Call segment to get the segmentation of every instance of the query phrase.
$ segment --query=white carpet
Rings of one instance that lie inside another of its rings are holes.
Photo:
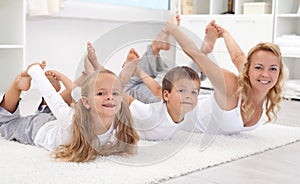
[[[204,136],[200,134],[195,134],[190,138],[190,134],[182,133],[172,141],[157,143],[141,141],[140,146],[139,153],[135,156],[129,158],[125,157],[114,156],[103,158],[99,158],[95,161],[88,163],[79,164],[73,163],[66,163],[54,161],[49,157],[49,152],[39,148],[5,140],[4,138],[0,137],[0,178],[1,184],[22,183],[30,184],[35,183],[70,183],[74,184],[79,183],[97,184],[102,183],[154,183],[210,167],[262,152],[300,140],[300,128],[277,125],[265,125],[253,131],[230,136],[217,136],[212,144],[211,144],[204,150],[200,148],[200,141]]]

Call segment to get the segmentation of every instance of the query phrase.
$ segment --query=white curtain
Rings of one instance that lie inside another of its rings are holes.
[[[29,11],[29,15],[33,16],[44,15],[49,15],[57,13],[60,9],[64,8],[64,0],[28,0]]]

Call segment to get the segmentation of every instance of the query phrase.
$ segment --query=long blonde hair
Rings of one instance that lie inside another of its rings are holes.
[[[252,99],[252,89],[249,77],[249,70],[251,62],[252,57],[254,53],[261,50],[270,52],[277,56],[279,60],[279,64],[280,66],[278,79],[276,83],[269,91],[266,97],[265,110],[266,108],[266,114],[268,118],[269,123],[274,117],[277,118],[276,112],[281,108],[279,104],[282,99],[282,89],[284,81],[286,77],[287,73],[286,69],[282,60],[280,49],[276,44],[266,42],[262,42],[253,47],[248,53],[247,60],[242,71],[238,78],[239,89],[238,87],[237,95],[241,94],[243,101],[241,106],[242,110],[246,114],[246,118],[250,118],[254,112],[254,107]]]
[[[89,110],[84,106],[81,100],[73,103],[74,114],[72,122],[73,124],[73,133],[70,144],[66,145],[62,145],[57,148],[54,152],[54,157],[59,160],[75,162],[84,162],[88,161],[93,160],[99,156],[104,156],[116,154],[134,154],[136,151],[136,145],[139,139],[138,135],[133,127],[133,121],[126,98],[124,98],[124,94],[122,94],[123,100],[122,99],[120,110],[116,113],[115,120],[115,139],[103,145],[100,142],[95,132],[95,123],[93,123]],[[87,96],[90,90],[92,90],[95,81],[98,75],[106,73],[111,74],[117,77],[114,73],[109,70],[103,69],[105,70],[98,71],[88,76],[84,81],[81,87],[82,96]]]

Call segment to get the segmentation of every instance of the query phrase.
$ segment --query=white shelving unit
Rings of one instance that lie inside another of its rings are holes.
[[[20,73],[24,67],[24,61],[25,29],[25,19],[26,21],[25,12],[25,0],[0,0],[0,23],[1,27],[0,32],[0,87],[0,93],[5,92],[18,73]]]
[[[289,80],[287,83],[287,97],[295,98],[300,100],[300,75],[299,71],[300,65],[300,6],[300,0],[276,0],[275,20],[274,33],[274,42],[280,46],[282,52],[283,58],[289,70]]]
[[[194,6],[194,15],[217,15],[222,14],[229,11],[229,0],[189,0],[187,1],[191,1]],[[274,12],[274,7],[275,0],[231,0],[232,4],[231,8],[235,15],[239,15],[243,14],[244,3],[264,2],[269,4],[272,5],[272,15]],[[181,14],[182,14],[181,2],[183,1],[184,2],[186,0],[171,0],[171,10],[174,11],[178,11],[180,15]]]
[[[220,25],[230,32],[241,47],[244,52],[246,53],[255,45],[260,42],[273,42],[274,24],[274,20],[275,0],[233,0],[232,10],[236,14],[222,14],[230,10],[228,6],[228,0],[194,0],[194,14],[181,14],[181,26],[195,34],[201,41],[204,37],[206,25],[213,19]],[[211,55],[213,60],[218,64],[223,67],[236,73],[237,71],[230,58],[223,39],[218,39]],[[265,14],[253,14],[249,15],[243,14],[244,3],[252,3],[255,2],[262,2],[269,3],[272,7],[271,13]],[[176,61],[180,62],[179,65],[186,63],[188,59],[183,52],[176,52]],[[173,10],[170,11],[175,11],[181,12],[181,0],[174,0],[170,2]],[[209,87],[209,83],[204,82],[202,86]],[[178,8],[174,10],[174,7]]]

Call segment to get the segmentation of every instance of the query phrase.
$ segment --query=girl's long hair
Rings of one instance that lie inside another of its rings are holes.
[[[122,94],[123,100],[122,99],[120,110],[116,112],[115,121],[115,127],[114,139],[105,144],[101,144],[99,139],[95,132],[95,124],[92,120],[90,112],[83,104],[81,100],[73,103],[74,114],[72,122],[73,124],[73,133],[70,144],[66,145],[62,145],[57,148],[54,152],[54,157],[59,160],[75,162],[84,162],[88,161],[93,160],[99,156],[104,156],[116,154],[121,154],[128,155],[136,153],[136,146],[139,139],[138,135],[133,127],[133,121],[126,98],[124,98],[124,94]],[[81,90],[82,96],[87,96],[91,89],[92,90],[98,75],[105,73],[111,74],[117,77],[114,73],[108,70],[102,70],[94,73],[88,76],[84,81],[82,85]]]
[[[277,118],[276,112],[281,108],[279,104],[282,99],[282,92],[283,84],[287,76],[287,71],[282,60],[281,53],[279,48],[276,44],[264,42],[258,44],[249,51],[247,58],[247,62],[245,63],[243,71],[240,74],[238,80],[239,87],[237,93],[237,95],[241,94],[243,101],[241,106],[242,110],[246,114],[246,118],[250,118],[254,112],[254,107],[252,99],[252,87],[250,81],[249,74],[249,70],[251,62],[252,57],[254,53],[261,50],[270,52],[277,56],[279,60],[280,69],[279,70],[279,75],[278,79],[276,83],[269,91],[266,97],[265,110],[266,108],[266,114],[268,118],[269,123],[274,117]]]

